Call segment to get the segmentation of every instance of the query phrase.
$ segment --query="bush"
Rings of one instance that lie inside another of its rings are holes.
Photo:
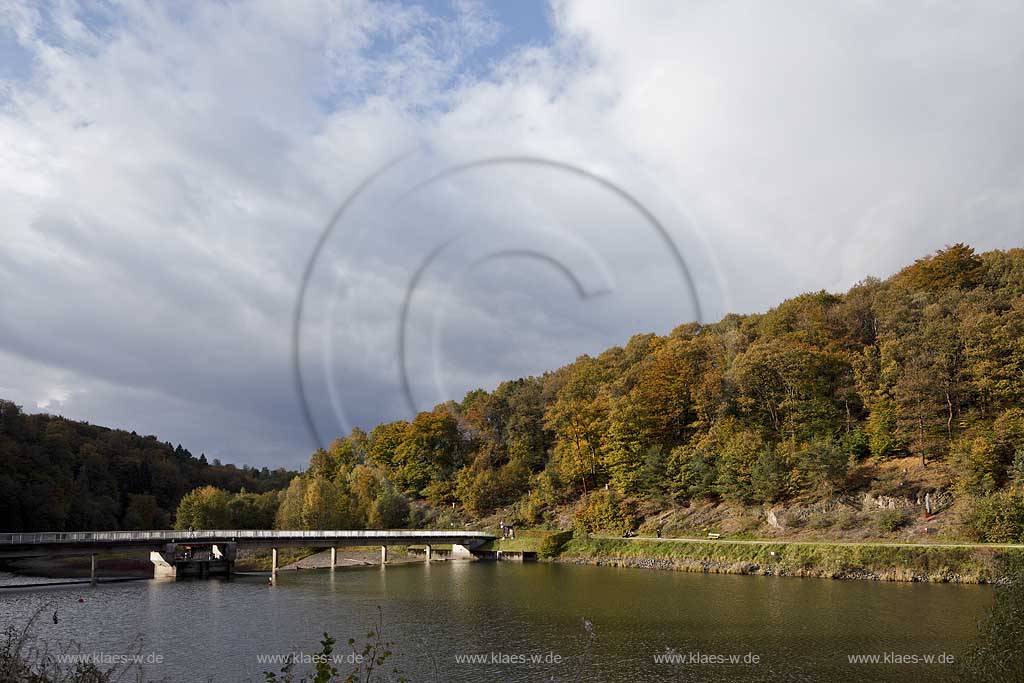
[[[871,455],[882,460],[901,457],[907,453],[907,443],[899,433],[897,426],[897,406],[892,400],[882,399],[872,406],[867,420],[866,429],[868,444]]]
[[[794,454],[795,468],[805,490],[818,495],[832,495],[836,489],[843,487],[849,469],[849,456],[838,444],[828,438],[813,441],[800,449]]]
[[[545,503],[537,491],[531,490],[521,502],[520,507],[520,516],[524,524],[540,524],[544,519],[544,514],[546,507]]]
[[[957,475],[956,488],[959,492],[973,494],[989,494],[996,490],[1005,481],[1005,468],[1000,461],[999,449],[991,440],[981,437],[961,440],[954,444],[952,451],[952,459]]]
[[[598,532],[603,531],[621,533],[632,530],[636,525],[635,505],[631,501],[619,497],[615,492],[606,490],[592,493],[582,499],[574,512],[573,524],[575,528],[582,532]]]
[[[1024,561],[1019,557],[1007,557],[1002,558],[1002,570],[1008,580],[1004,585],[997,587],[993,606],[980,623],[979,636],[959,665],[962,679],[983,683],[988,681],[995,682],[1018,680],[1020,672],[1024,670]]]
[[[754,499],[766,503],[774,503],[788,496],[790,492],[788,488],[790,476],[790,468],[780,453],[775,448],[767,447],[762,451],[753,465],[751,472],[751,482]]]
[[[978,540],[989,542],[1011,543],[1024,541],[1024,494],[1007,492],[979,499],[967,525]]]
[[[809,517],[808,522],[808,526],[813,529],[820,530],[832,527],[833,525],[833,519],[828,514],[820,512],[814,512]]]
[[[904,526],[907,520],[904,512],[900,510],[885,510],[879,516],[877,520],[878,529],[882,532],[887,533],[895,532]]]
[[[677,447],[671,451],[668,464],[669,480],[669,488],[671,495],[677,499],[710,498],[715,497],[715,482],[718,476],[717,463],[714,455],[709,448],[702,446],[691,447],[687,445]]]
[[[844,509],[839,512],[835,522],[835,526],[842,530],[848,530],[856,528],[860,524],[861,518],[859,514],[853,511]]]
[[[560,554],[564,546],[573,536],[573,532],[569,530],[546,535],[542,538],[538,546],[538,555],[543,558],[551,558]]]

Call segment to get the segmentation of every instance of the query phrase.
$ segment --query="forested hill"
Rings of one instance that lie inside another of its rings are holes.
[[[304,490],[316,484],[319,499],[341,501],[331,509],[354,511],[356,525],[367,488],[390,489],[413,499],[425,499],[441,510],[455,507],[472,520],[501,509],[505,518],[526,523],[557,523],[570,510],[582,528],[622,528],[659,510],[697,500],[763,504],[831,497],[869,488],[886,461],[907,457],[905,466],[950,474],[934,485],[973,499],[1024,484],[1024,249],[977,254],[966,245],[955,245],[920,260],[886,280],[868,278],[844,294],[820,292],[798,296],[761,315],[732,315],[710,325],[684,324],[665,336],[642,334],[595,357],[586,356],[546,375],[507,382],[491,392],[480,390],[407,421],[379,425],[368,434],[358,430],[313,455],[308,473],[291,484],[284,524],[321,519],[314,509],[302,512]]]
[[[44,414],[28,415],[12,402],[0,400],[0,531],[52,531],[168,528],[181,496],[198,486],[211,485],[238,492],[243,487],[252,493],[284,488],[294,474],[280,469],[274,471],[207,463],[204,455],[197,458],[181,447],[158,441],[155,436],[143,436]]]
[[[0,524],[3,529],[70,529],[224,525],[315,529],[461,524],[499,512],[504,519],[522,524],[564,525],[568,516],[582,530],[626,530],[698,500],[743,505],[787,505],[864,493],[913,499],[940,491],[966,503],[977,535],[988,540],[1024,540],[1024,248],[980,254],[961,244],[921,259],[886,280],[869,278],[843,294],[820,292],[796,297],[761,315],[731,315],[712,325],[684,324],[667,335],[642,334],[595,357],[585,356],[553,372],[503,383],[493,391],[478,390],[405,421],[380,424],[368,433],[357,429],[314,454],[303,476],[210,465],[157,440],[42,415],[26,416],[9,403],[0,403]],[[183,493],[203,486],[183,501],[174,519],[169,519]],[[255,493],[288,484],[281,496]]]

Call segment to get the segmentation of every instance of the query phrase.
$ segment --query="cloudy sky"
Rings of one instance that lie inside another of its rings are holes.
[[[606,2],[426,3],[316,2],[79,3],[0,2],[0,394],[27,408],[151,434],[226,461],[273,466],[303,465],[317,440],[308,431],[295,381],[294,350],[318,438],[396,418],[505,378],[541,372],[646,331],[664,332],[687,320],[762,310],[802,290],[843,290],[867,275],[883,276],[945,244],[965,240],[980,250],[1021,246],[1024,233],[1024,4],[1012,2]]]

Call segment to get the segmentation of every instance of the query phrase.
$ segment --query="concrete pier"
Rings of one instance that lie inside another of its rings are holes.
[[[154,566],[154,578],[176,578],[184,576],[197,576],[203,578],[215,575],[228,576],[232,575],[236,552],[236,545],[230,542],[223,542],[215,544],[166,543],[160,551],[151,551],[150,559]]]
[[[272,564],[271,568],[272,574],[276,574],[278,570],[278,549],[275,547],[271,549],[271,554]]]
[[[95,585],[97,581],[96,574],[97,560],[97,556],[94,552],[91,556],[91,562],[90,581],[92,585]]]
[[[432,548],[430,545],[426,545],[425,548],[425,560],[426,562],[430,562],[432,558]]]
[[[471,549],[461,544],[453,543],[451,551],[449,555],[450,559],[467,559],[471,560],[475,558],[474,554]]]
[[[332,570],[334,570],[337,564],[337,547],[331,547],[330,552],[330,565]]]
[[[388,560],[388,546],[382,544],[381,549],[381,564],[383,565],[387,564]]]
[[[177,574],[176,568],[172,563],[168,562],[163,553],[158,551],[152,551],[150,554],[150,559],[154,566],[154,578],[176,578]]]

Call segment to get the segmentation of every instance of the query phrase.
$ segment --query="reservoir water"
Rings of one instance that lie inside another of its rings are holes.
[[[910,584],[696,574],[573,565],[441,562],[375,568],[282,573],[272,588],[264,577],[236,577],[232,580],[154,581],[0,590],[0,626],[19,625],[42,607],[35,634],[48,644],[76,642],[83,654],[147,656],[146,679],[177,681],[262,681],[264,671],[281,669],[268,658],[295,653],[315,655],[324,631],[338,639],[337,656],[346,657],[349,637],[361,644],[382,614],[384,638],[394,644],[388,667],[401,667],[410,681],[467,682],[603,681],[638,683],[650,681],[952,681],[948,660],[959,655],[975,636],[978,620],[993,599],[990,587]],[[879,656],[881,663],[850,664],[850,656]],[[918,663],[884,663],[896,658],[918,657]],[[0,574],[0,583],[10,584],[18,578]]]

